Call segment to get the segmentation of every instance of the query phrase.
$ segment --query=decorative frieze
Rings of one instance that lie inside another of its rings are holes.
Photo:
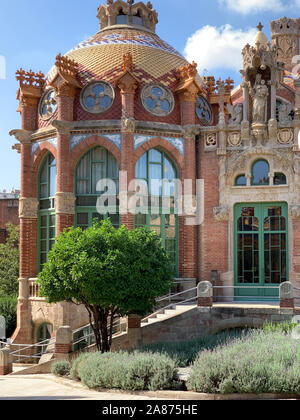
[[[20,218],[24,218],[37,219],[38,213],[38,207],[39,203],[37,199],[38,198],[20,198],[19,201],[19,216]]]
[[[133,118],[122,118],[121,123],[121,128],[123,133],[134,133],[135,131],[135,119]]]
[[[163,137],[161,136],[159,137],[167,141],[171,144],[183,155],[184,155],[184,139],[180,138],[173,138]],[[149,136],[139,135],[135,135],[134,138],[134,150],[137,150],[141,145],[154,138],[157,138],[157,136]]]
[[[229,133],[228,138],[228,145],[232,147],[237,147],[241,145],[241,136],[240,132],[232,132],[234,133]]]
[[[75,214],[75,204],[76,198],[74,194],[69,192],[59,192],[55,194],[56,212],[58,214]]]
[[[82,134],[75,134],[71,135],[70,144],[70,149],[72,150],[79,144],[87,138],[92,136],[93,135],[98,135],[106,139],[112,143],[120,150],[122,149],[121,134],[103,134],[96,132],[98,133]]]
[[[213,214],[216,221],[221,222],[228,221],[229,219],[229,209],[226,207],[215,207],[213,210]]]
[[[217,145],[217,134],[215,133],[210,133],[205,136],[205,147],[208,148],[215,148]]]
[[[70,134],[71,129],[73,126],[73,122],[67,121],[58,120],[54,120],[52,123],[52,126],[57,130],[58,134],[62,135],[66,135]]]
[[[293,129],[281,129],[283,130],[278,130],[277,139],[279,144],[284,144],[284,145],[292,143],[294,136],[294,134]]]

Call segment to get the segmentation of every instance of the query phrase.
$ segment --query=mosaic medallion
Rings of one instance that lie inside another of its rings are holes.
[[[82,90],[80,98],[81,105],[85,111],[89,113],[96,114],[102,113],[106,111],[111,107],[113,103],[115,98],[115,94],[113,89],[111,85],[105,82],[101,81],[102,82],[93,82],[89,84]]]
[[[55,93],[53,89],[51,89],[46,91],[42,97],[40,102],[39,109],[40,116],[43,120],[47,120],[51,118],[54,114],[57,108],[57,102]]]
[[[142,91],[141,96],[142,103],[145,109],[150,113],[157,116],[163,117],[169,115],[173,111],[174,107],[174,98],[172,92],[168,89],[162,86],[155,84],[149,84],[144,87]]]
[[[196,112],[197,116],[202,124],[205,125],[210,125],[212,124],[213,116],[212,108],[208,102],[203,96],[199,95],[197,99],[196,106]]]

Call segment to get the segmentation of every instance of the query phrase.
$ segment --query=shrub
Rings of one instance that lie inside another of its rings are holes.
[[[72,366],[70,371],[70,375],[72,379],[80,379],[79,373],[78,370],[81,365],[91,354],[89,353],[83,353],[72,362]]]
[[[187,384],[188,389],[199,392],[229,394],[234,393],[300,393],[300,340],[295,340],[290,336],[278,331],[269,333],[260,330],[251,332],[246,336],[227,344],[212,351],[207,350],[199,354],[193,366],[191,376]]]
[[[6,323],[6,334],[8,338],[10,338],[14,331],[16,327],[17,317],[17,297],[13,296],[9,296],[7,297],[0,297],[0,315],[5,317]]]
[[[247,330],[237,329],[232,329],[220,333],[216,335],[203,335],[195,340],[188,342],[177,342],[158,343],[142,346],[138,348],[138,351],[150,351],[154,353],[164,353],[173,359],[178,367],[186,367],[192,364],[201,350],[208,349],[214,349],[214,348],[230,341],[247,333]]]
[[[164,354],[143,353],[135,352],[131,353],[123,352],[117,353],[108,353],[104,354],[98,353],[91,354],[79,363],[78,368],[78,373],[82,382],[90,388],[104,388],[128,390],[156,390],[171,389],[176,383],[177,373],[175,363],[170,357]]]
[[[51,369],[51,373],[57,376],[65,376],[69,375],[70,371],[70,363],[67,361],[58,361],[54,363],[53,362]]]
[[[264,323],[263,328],[262,326],[263,331],[267,332],[282,332],[286,334],[287,334],[291,333],[297,324],[289,321],[284,321],[286,322],[278,323],[268,322]]]

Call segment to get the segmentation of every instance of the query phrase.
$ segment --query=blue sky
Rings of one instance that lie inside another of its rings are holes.
[[[54,63],[55,56],[60,52],[65,53],[75,45],[98,31],[97,8],[104,0],[52,0],[50,4],[40,0],[12,0],[2,3],[0,33],[0,66],[4,56],[6,63],[6,78],[2,79],[3,74],[0,68],[0,139],[1,143],[0,164],[0,189],[20,188],[20,155],[10,149],[15,142],[7,133],[12,129],[20,127],[20,117],[16,110],[18,105],[16,99],[17,83],[15,79],[15,71],[21,67],[27,70],[42,71],[46,74]],[[231,76],[239,84],[240,53],[241,45],[252,39],[259,20],[265,25],[264,31],[269,37],[269,21],[286,15],[290,17],[299,17],[300,9],[300,0],[151,0],[159,15],[159,22],[157,33],[190,60],[198,61],[199,74],[213,74],[217,78]]]

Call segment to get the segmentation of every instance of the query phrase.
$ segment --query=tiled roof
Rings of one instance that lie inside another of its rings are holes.
[[[183,56],[153,33],[148,33],[143,31],[120,28],[111,30],[101,31],[86,41],[82,42],[69,51],[66,55],[77,62],[79,66],[81,81],[85,83],[93,79],[103,79],[109,81],[115,80],[123,72],[123,55],[129,52],[133,55],[134,73],[142,82],[146,83],[154,81],[158,81],[168,86],[172,86],[176,80],[176,69],[187,63]],[[53,78],[55,74],[55,68],[52,68],[47,77],[48,80]],[[200,76],[197,83],[202,84]]]

